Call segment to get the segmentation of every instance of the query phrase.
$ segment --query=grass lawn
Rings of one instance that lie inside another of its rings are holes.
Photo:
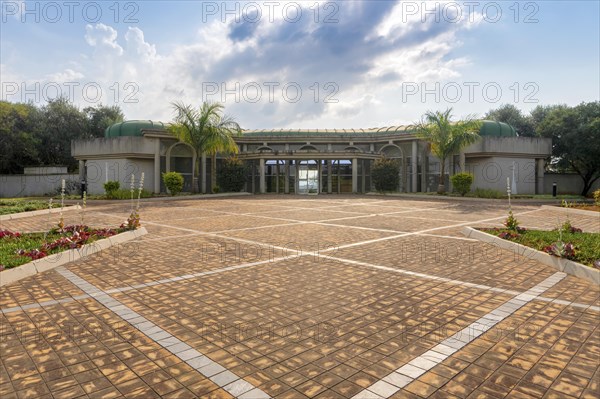
[[[116,229],[93,229],[86,226],[66,226],[63,232],[58,232],[55,228],[47,233],[26,233],[20,234],[0,229],[0,270],[13,268],[32,261],[41,258],[70,249],[77,248],[95,241],[118,234],[128,229],[123,227]]]
[[[41,200],[23,199],[0,199],[0,215],[3,215],[44,209],[48,209],[49,205],[48,201]],[[52,204],[54,208],[60,207],[60,203],[54,203]]]
[[[588,266],[594,267],[594,262],[600,259],[600,233],[590,233],[586,232],[572,233],[568,233],[562,232],[562,241],[565,243],[572,243],[575,248],[575,255],[569,259]],[[560,240],[560,231],[526,230],[520,232],[516,237],[504,238],[511,241],[542,251],[547,247]],[[504,232],[511,232],[506,229],[480,229],[481,231],[498,236]]]

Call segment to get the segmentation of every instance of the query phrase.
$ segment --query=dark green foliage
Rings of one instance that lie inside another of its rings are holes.
[[[575,107],[562,106],[553,108],[547,113],[537,129],[540,136],[552,138],[552,157],[551,168],[560,171],[575,171],[582,178],[584,185],[581,195],[586,196],[595,181],[600,178],[600,102],[583,103]]]
[[[459,193],[463,196],[469,192],[474,179],[473,175],[469,173],[459,173],[451,176],[451,180],[454,190]]]
[[[174,196],[178,194],[182,191],[184,183],[184,178],[180,173],[176,172],[169,172],[167,173],[163,173],[163,181],[166,187],[169,191],[172,196]]]
[[[371,176],[376,190],[380,192],[391,191],[397,191],[400,180],[399,170],[400,172],[400,166],[398,160],[383,158],[375,161],[371,170]]]
[[[115,194],[115,193],[120,187],[120,183],[117,181],[107,181],[107,182],[103,184],[106,195],[107,198],[110,199],[114,198]]]
[[[23,173],[23,168],[27,166],[67,166],[70,172],[78,168],[77,162],[71,155],[71,140],[99,137],[103,136],[104,129],[113,123],[123,120],[123,114],[118,106],[105,106],[87,107],[82,111],[63,97],[49,100],[46,105],[37,106],[32,103],[12,103],[4,101],[0,101],[0,165],[0,174],[12,174]]]
[[[223,160],[220,170],[218,172],[218,189],[222,192],[240,192],[244,187],[246,183],[247,168],[243,161],[235,157],[230,157],[230,158]]]

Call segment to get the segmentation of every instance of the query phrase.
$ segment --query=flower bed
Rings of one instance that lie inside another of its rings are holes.
[[[511,229],[505,228],[479,228],[479,230],[506,240],[524,245],[549,254],[555,256],[565,258],[592,267],[600,269],[600,233],[595,233],[581,232],[581,230],[571,226],[563,226],[563,228],[551,231],[535,230],[530,230],[522,228]]]
[[[124,224],[117,228],[113,229],[109,228],[93,228],[83,225],[72,225],[61,228],[56,228],[44,233],[23,233],[13,232],[6,230],[0,230],[0,270],[13,268],[44,257],[66,250],[80,248],[84,245],[91,243],[100,239],[107,238],[126,231],[133,230],[130,226]]]

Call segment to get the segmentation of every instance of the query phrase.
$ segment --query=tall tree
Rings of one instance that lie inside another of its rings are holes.
[[[461,120],[454,122],[451,121],[452,115],[452,107],[443,112],[427,112],[422,118],[420,122],[416,123],[416,136],[430,143],[431,152],[440,159],[440,168],[439,183],[437,192],[441,194],[445,192],[445,162],[448,157],[458,152],[464,147],[475,142],[480,138],[479,133],[482,123],[473,116],[468,116]]]
[[[531,119],[531,117],[523,115],[521,111],[512,104],[505,104],[498,108],[489,111],[484,115],[484,119],[507,123],[515,128],[519,136],[528,137],[533,137],[536,135],[534,125]]]
[[[538,132],[542,137],[552,137],[552,154],[553,160],[552,165],[561,171],[574,171],[580,176],[584,183],[581,195],[587,195],[594,182],[600,178],[600,102],[583,103],[575,107],[568,107],[564,106],[556,107],[549,111],[538,127]]]
[[[77,167],[77,163],[71,155],[71,141],[78,138],[83,138],[87,129],[87,121],[84,114],[64,97],[60,97],[51,100],[40,109],[41,113],[41,123],[39,135],[40,143],[39,152],[40,160],[43,165],[62,165],[67,166],[69,170],[73,170]]]
[[[216,159],[217,153],[238,153],[238,148],[233,137],[241,135],[241,129],[239,125],[233,118],[222,113],[224,107],[221,103],[204,102],[199,109],[182,103],[172,103],[176,115],[173,123],[168,128],[171,133],[181,141],[187,143],[195,149],[198,158],[204,153],[211,156],[211,188],[216,188]],[[199,159],[197,159],[195,175],[199,177]]]
[[[39,165],[40,163],[38,152],[39,142],[37,137],[38,129],[36,124],[39,120],[39,110],[31,103],[25,104],[21,103],[15,104],[0,100],[0,173],[5,174],[9,174],[22,173],[24,167],[28,166]]]
[[[86,107],[83,111],[88,121],[88,126],[86,134],[89,138],[104,137],[105,129],[113,124],[124,121],[124,115],[119,106],[115,105],[111,106],[106,106],[101,104],[94,107]]]

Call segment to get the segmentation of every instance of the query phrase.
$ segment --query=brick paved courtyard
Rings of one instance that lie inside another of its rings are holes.
[[[463,226],[499,226],[506,215],[505,205],[414,200],[365,196],[323,196],[315,197],[251,196],[200,200],[145,202],[140,216],[149,233],[141,239],[89,256],[82,260],[2,287],[0,298],[0,398],[232,398],[504,398],[598,398],[600,394],[600,288],[517,254],[465,238],[460,232]],[[524,227],[554,228],[566,218],[565,210],[549,210],[534,206],[513,206],[513,210]],[[89,225],[119,225],[128,216],[128,203],[89,206],[86,218]],[[1,223],[3,228],[20,231],[39,231],[56,222],[43,215]],[[600,218],[569,213],[572,224],[587,231],[600,232]],[[67,223],[79,222],[78,212],[65,212]]]

